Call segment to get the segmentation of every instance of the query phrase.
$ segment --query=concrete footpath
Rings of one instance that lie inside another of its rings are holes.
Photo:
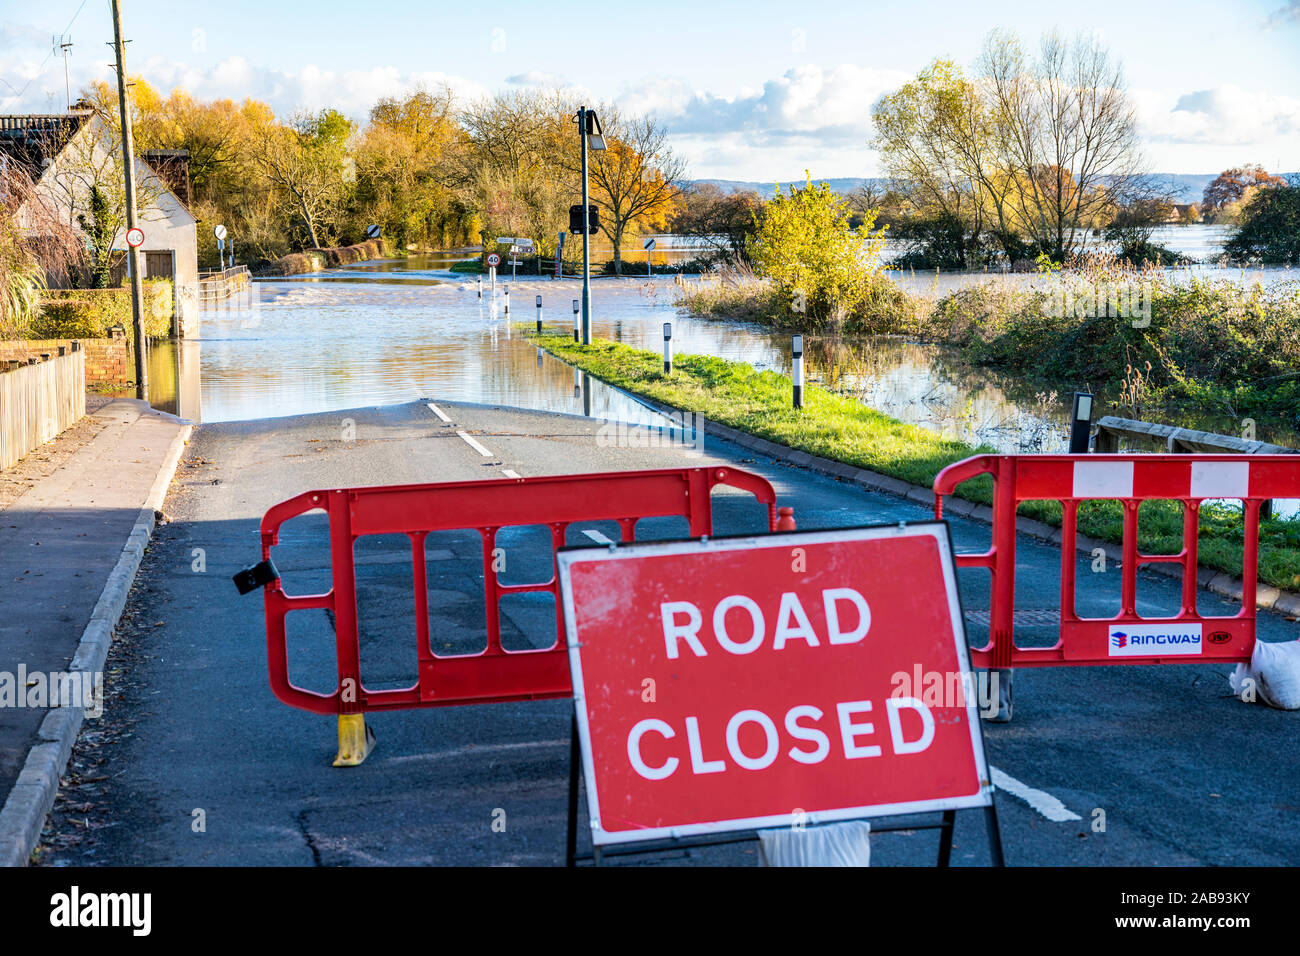
[[[729,463],[768,477],[804,530],[923,520],[933,515],[927,504],[873,491],[710,436],[701,457],[679,446],[609,446],[593,419],[484,406],[425,402],[280,419],[207,425],[199,430],[166,503],[171,518],[146,557],[114,648],[106,724],[130,718],[129,733],[84,733],[73,754],[67,790],[51,817],[40,859],[49,865],[557,865],[563,861],[570,702],[546,701],[382,713],[371,717],[379,747],[360,768],[333,769],[335,722],[280,705],[267,686],[263,600],[237,594],[229,575],[258,559],[258,521],[271,504],[310,489]],[[1300,781],[1296,736],[1300,715],[1242,703],[1230,694],[1224,664],[1160,667],[1039,668],[1017,673],[1015,721],[984,727],[1008,862],[1020,865],[1293,865],[1300,862]],[[356,542],[363,678],[372,686],[401,686],[412,679],[415,627],[409,542],[401,535],[375,535]],[[429,631],[439,653],[465,653],[482,642],[482,559],[478,534],[449,532],[427,539]],[[330,557],[324,515],[313,512],[286,523],[274,556],[290,594],[318,593],[328,588]],[[1023,640],[1050,640],[1060,574],[1060,548],[1023,535],[1017,552],[1019,609],[1044,613]],[[290,672],[299,686],[331,689],[336,673],[332,620],[323,610],[290,615]],[[554,640],[553,604],[545,596],[501,602],[506,645],[543,648]],[[549,575],[550,535],[544,527],[503,528],[512,581]],[[873,839],[873,864],[932,866],[938,838],[928,832]],[[714,494],[716,534],[761,532],[766,512],[743,493]],[[1079,610],[1087,616],[1114,611],[1120,578],[1114,568],[1093,575],[1079,556]],[[753,846],[743,844],[668,853],[640,863],[754,864]],[[979,866],[989,860],[978,813],[959,813],[952,863]],[[988,604],[988,577],[965,571],[960,581],[972,640],[983,641]],[[1139,611],[1151,615],[1178,602],[1178,583],[1145,571],[1139,575]],[[988,547],[989,524],[959,514],[949,521],[959,551]],[[1264,640],[1294,640],[1296,623],[1269,611],[1259,621]],[[570,544],[619,538],[616,523],[570,526]],[[647,519],[636,528],[640,538],[681,537],[682,519]],[[1221,595],[1201,591],[1206,613],[1231,613]]]
[[[36,482],[0,514],[0,725],[0,865],[24,865],[37,840],[88,705],[94,710],[95,674],[101,674],[112,635],[192,426],[139,401],[119,398],[93,413],[101,429],[57,470]],[[92,677],[67,678],[78,671]]]

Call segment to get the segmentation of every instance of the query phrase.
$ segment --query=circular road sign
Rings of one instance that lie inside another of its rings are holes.
[[[369,239],[373,240],[379,238],[381,234],[381,226],[377,224],[372,224],[367,229],[366,233]]]
[[[223,225],[217,225],[213,230],[215,238],[219,240],[224,240],[227,236],[227,228]]]
[[[500,254],[492,253],[487,258],[487,265],[494,267],[500,264],[501,260]]]
[[[126,235],[126,241],[131,248],[137,248],[144,242],[145,236],[143,230],[137,227],[129,229]]]

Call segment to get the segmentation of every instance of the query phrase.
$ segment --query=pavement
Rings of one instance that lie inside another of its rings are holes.
[[[379,746],[359,768],[334,769],[335,721],[285,707],[268,690],[262,600],[237,595],[230,576],[259,558],[257,523],[270,505],[309,489],[728,463],[767,476],[803,530],[929,519],[929,508],[709,438],[702,457],[680,447],[609,447],[596,439],[600,422],[580,417],[436,401],[298,417],[201,426],[166,500],[168,515],[143,563],[107,667],[118,674],[99,734],[89,721],[73,754],[67,787],[46,829],[42,860],[50,864],[387,865],[560,865],[563,861],[571,703],[551,701],[390,712],[370,716]],[[1300,779],[1296,738],[1300,715],[1242,703],[1230,694],[1224,665],[1042,669],[1016,673],[1014,721],[984,727],[1008,863],[1019,865],[1293,865],[1300,862]],[[356,542],[363,677],[369,685],[398,686],[414,674],[410,549],[404,536],[377,536]],[[431,535],[426,545],[434,649],[468,651],[481,641],[482,571],[478,537],[473,533]],[[311,513],[287,523],[274,556],[289,594],[325,591],[330,578],[325,516]],[[290,615],[290,677],[303,687],[334,687],[333,624],[324,610]],[[1060,549],[1022,535],[1017,554],[1019,610],[1054,609],[1059,585]],[[550,597],[502,605],[507,646],[549,646],[555,637]],[[533,581],[549,567],[549,537],[544,528],[503,529],[511,575]],[[873,839],[873,864],[930,865],[938,837],[918,830]],[[715,534],[764,531],[766,510],[741,493],[719,491],[714,498]],[[640,863],[753,865],[756,853],[751,843],[640,857]],[[1079,610],[1090,615],[1118,607],[1118,571],[1093,574],[1079,557]],[[952,859],[955,866],[988,863],[982,816],[959,812]],[[1148,615],[1177,604],[1178,581],[1142,572],[1138,609]],[[982,640],[979,610],[988,608],[986,572],[971,570],[960,579],[973,642]],[[953,516],[949,522],[959,551],[988,547],[990,527],[976,520]],[[1263,613],[1259,632],[1265,640],[1294,640],[1298,626],[1277,614]],[[655,518],[637,526],[640,538],[681,537],[684,520]],[[619,537],[617,525],[571,526],[569,543]],[[1203,610],[1230,613],[1221,597],[1202,590]]]
[[[152,410],[143,402],[121,398],[104,405],[92,415],[99,427],[93,438],[0,511],[0,682],[7,677],[13,697],[0,708],[0,863],[22,862],[43,821],[80,722],[80,707],[54,712],[26,705],[36,674],[101,670],[111,635],[170,478],[191,426],[172,416]]]

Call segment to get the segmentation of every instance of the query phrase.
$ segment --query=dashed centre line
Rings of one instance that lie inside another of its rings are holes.
[[[1065,807],[1060,800],[1048,793],[1031,787],[1010,776],[994,766],[990,765],[991,778],[995,787],[1022,800],[1038,813],[1053,822],[1065,822],[1083,819]]]
[[[492,452],[466,433],[459,430],[455,433],[481,455],[485,457],[493,457]]]
[[[428,408],[435,413],[435,415],[445,423],[452,424],[451,419],[447,416],[433,403],[427,403]]]

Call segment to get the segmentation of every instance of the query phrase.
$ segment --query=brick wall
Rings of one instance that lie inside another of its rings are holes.
[[[85,353],[85,382],[88,389],[98,386],[123,388],[134,381],[134,359],[129,338],[119,329],[113,329],[111,338],[77,339]],[[45,340],[24,340],[0,342],[0,363],[15,358],[23,362],[32,357],[39,358],[44,352],[57,357],[60,345],[70,351],[71,339],[49,339]]]

